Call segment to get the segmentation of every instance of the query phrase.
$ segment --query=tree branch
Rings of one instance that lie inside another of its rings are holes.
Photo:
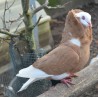
[[[33,29],[38,25],[40,20],[42,17],[43,16],[40,16],[36,23],[34,23],[36,24],[30,27],[29,28],[29,29]]]
[[[5,30],[1,30],[0,28],[0,33],[3,34],[5,34],[11,37],[18,37],[20,35],[18,34],[11,34],[9,31]]]
[[[14,30],[14,34],[17,33],[18,29],[23,22],[23,21],[19,23],[15,31]]]
[[[18,14],[21,15],[16,19],[12,19],[5,22],[7,23],[11,23],[11,24],[15,22],[17,22],[23,19],[23,15]],[[2,20],[2,17],[1,18]]]
[[[46,7],[48,7],[46,6],[50,3],[49,2],[48,0],[45,0],[45,3],[34,10],[33,8],[32,11],[32,16],[38,12],[39,11]]]
[[[14,5],[15,1],[15,0],[12,2],[12,4],[6,9],[8,10]]]
[[[48,9],[55,9],[60,8],[58,9],[65,8],[66,4],[67,6],[68,4],[74,2],[72,1],[68,1],[70,2],[66,2],[66,3],[62,5],[58,5],[53,7],[51,6],[47,6]]]
[[[28,13],[29,5],[29,0],[21,0],[22,7],[23,9],[23,13]]]
[[[1,39],[4,40],[12,40],[9,38],[4,38],[0,37],[0,41]]]
[[[3,23],[3,28],[6,29],[7,29],[5,16],[7,11],[12,7],[15,2],[15,0],[14,0],[10,6],[8,6],[8,1],[6,0],[5,2],[5,6],[4,11],[3,18],[1,18]]]

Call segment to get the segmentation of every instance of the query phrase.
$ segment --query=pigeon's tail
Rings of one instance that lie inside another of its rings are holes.
[[[30,84],[36,80],[37,79],[30,79],[25,83],[23,85],[18,92],[20,92],[26,89],[27,89],[27,88]]]
[[[39,69],[33,67],[33,65],[31,65],[28,67],[20,70],[18,74],[15,76],[25,78],[29,78],[29,80],[25,83],[23,85],[18,92],[25,90],[30,84],[38,80],[44,79],[50,77],[54,75],[48,75],[48,74],[44,72]]]

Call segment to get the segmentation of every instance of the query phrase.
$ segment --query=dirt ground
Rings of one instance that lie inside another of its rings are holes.
[[[91,45],[91,49],[89,50],[91,50],[91,54],[90,59],[94,57],[98,54],[98,33],[97,35],[98,31],[98,25],[97,27],[98,23],[98,5],[94,4],[90,4],[87,6],[83,6],[82,10],[89,12],[92,16],[93,31],[93,38],[94,36],[93,41]],[[64,28],[64,24],[66,16],[66,14],[63,15],[56,18],[55,19],[56,21],[51,23],[51,27],[52,33],[54,40],[55,47],[57,47],[61,39],[61,36]],[[89,91],[85,92],[85,94],[80,95],[82,96],[87,96],[94,97],[98,97],[98,85],[97,85],[94,87]],[[1,92],[0,91],[0,96],[3,96]]]
[[[80,8],[83,10],[90,13],[92,17],[93,31],[93,40],[91,46],[91,50],[90,48],[91,53],[90,60],[98,54],[98,5],[96,4],[90,4],[87,6],[83,6],[83,8]],[[60,16],[54,19],[58,20],[57,21],[53,23],[51,23],[51,27],[54,40],[55,46],[55,47],[58,46],[59,43],[61,39],[61,35],[64,27],[65,17],[66,19],[66,14],[65,14],[61,16]],[[96,86],[91,90],[84,93],[86,94],[80,95],[83,96],[92,96],[90,97],[94,96],[98,96],[98,85]]]

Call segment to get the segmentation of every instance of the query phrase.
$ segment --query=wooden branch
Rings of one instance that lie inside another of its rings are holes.
[[[11,24],[15,22],[17,22],[21,20],[23,20],[23,15],[19,14],[19,17],[15,19],[10,19],[7,21],[5,22],[7,23],[11,23]],[[1,18],[2,20],[2,17]]]
[[[21,0],[22,7],[23,9],[23,13],[27,13],[26,14],[28,13],[29,5],[29,0]]]
[[[19,23],[15,31],[14,30],[14,34],[18,32],[18,29],[23,22],[23,21]]]
[[[6,29],[7,29],[6,22],[6,14],[9,9],[14,5],[15,1],[16,0],[14,0],[10,6],[8,6],[8,1],[6,0],[5,2],[5,6],[4,10],[3,17],[1,17],[2,22],[3,24],[3,28]],[[9,29],[9,28],[8,27],[8,29]]]
[[[32,18],[30,14],[28,14],[29,8],[29,0],[24,0],[26,1],[22,0],[21,1],[23,12],[24,22],[26,30],[27,31],[29,32],[28,29],[31,24],[32,26]]]
[[[3,24],[3,28],[6,28],[5,16],[7,10],[6,6],[7,8],[7,0],[5,1],[5,5],[4,12],[2,20]]]
[[[65,4],[61,5],[57,5],[53,7],[51,6],[47,6],[48,9],[55,9],[60,8],[58,9],[65,8],[65,6],[73,2],[71,1],[67,2]]]
[[[14,0],[10,6],[8,6],[7,10],[9,10],[14,4],[16,0]]]
[[[45,0],[45,3],[34,10],[33,8],[32,11],[32,16],[38,12],[39,11],[46,7],[48,7],[46,6],[50,3],[49,2],[48,0]]]
[[[32,15],[29,9],[29,0],[21,0],[22,7],[23,11],[23,13],[24,21],[23,19],[25,26],[25,37],[28,42],[29,42],[29,46],[31,47],[28,47],[32,49],[33,45],[32,34],[32,29],[29,28],[32,26],[33,26],[32,17]]]
[[[40,20],[42,17],[43,16],[40,16],[36,23],[34,25],[29,27],[29,29],[33,29],[38,25]]]
[[[0,37],[0,40],[12,40],[9,38],[4,38]]]
[[[6,30],[4,30],[0,29],[0,33],[3,34],[7,35],[11,37],[18,37],[20,35],[18,34],[13,34]]]
[[[94,87],[95,84],[98,83],[98,57],[93,59],[95,59],[95,60],[94,62],[82,70],[80,72],[76,73],[79,77],[73,79],[73,83],[76,85],[72,85],[72,86],[68,88],[65,84],[58,84],[54,87],[50,88],[51,89],[38,97],[70,97],[68,96],[73,97],[75,96],[76,97],[83,95],[83,93],[87,92],[88,91],[93,87]]]

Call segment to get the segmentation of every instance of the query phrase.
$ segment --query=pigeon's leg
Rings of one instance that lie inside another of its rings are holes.
[[[71,86],[69,85],[75,85],[71,82],[73,81],[69,78],[65,78],[60,81],[65,84],[69,87]]]
[[[69,77],[62,79],[61,82],[65,84],[69,87],[70,85],[74,85],[72,82],[72,78],[74,77],[78,77],[78,76],[72,73],[70,73]]]
[[[74,77],[74,78],[79,76],[73,73],[68,73],[70,74],[69,77],[70,78]],[[67,78],[68,78],[68,77],[67,76]]]

